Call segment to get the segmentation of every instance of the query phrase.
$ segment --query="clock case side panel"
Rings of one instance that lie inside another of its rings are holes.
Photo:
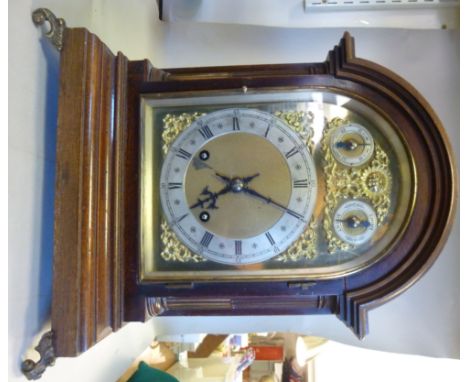
[[[294,290],[288,282],[240,283],[228,286],[220,283],[214,288],[205,283],[194,283],[172,287],[161,285],[140,285],[140,291],[150,298],[163,296],[167,300],[152,300],[150,311],[166,314],[196,314],[197,309],[184,309],[184,299],[191,297],[195,300],[216,295],[232,296],[241,295],[260,296],[262,290],[271,292],[263,295],[265,302],[280,296],[306,295],[313,296],[335,296],[339,303],[333,310],[361,339],[368,331],[367,312],[401,293],[415,283],[435,261],[447,237],[453,219],[456,190],[455,171],[449,143],[439,120],[423,97],[407,82],[392,72],[376,64],[355,57],[353,38],[346,32],[339,45],[330,51],[325,63],[204,68],[165,69],[157,73],[158,81],[141,84],[141,94],[191,92],[218,90],[237,90],[241,92],[253,88],[331,88],[351,94],[357,94],[370,105],[383,104],[387,116],[406,140],[415,159],[416,173],[425,175],[419,177],[418,191],[408,225],[399,241],[388,254],[376,263],[360,272],[333,280],[305,280],[301,283],[308,286]],[[226,305],[225,314],[242,314],[242,304],[238,304],[236,313]],[[199,306],[199,314],[206,314],[207,309]],[[299,310],[291,309],[289,314],[295,314]],[[174,303],[175,299],[181,299],[179,304]]]
[[[330,52],[327,60],[330,70],[338,79],[345,79],[373,90],[400,109],[407,123],[398,125],[412,150],[417,174],[417,192],[413,213],[402,239],[389,255],[373,266],[359,273],[346,277],[347,290],[342,299],[340,318],[361,338],[369,332],[367,316],[368,311],[379,306],[400,295],[420,279],[436,260],[446,241],[454,220],[457,191],[456,171],[450,143],[441,122],[429,104],[419,92],[405,80],[388,69],[370,61],[355,57],[354,39],[346,32],[339,45]],[[374,275],[382,275],[377,279]]]
[[[54,334],[54,348],[57,356],[75,356],[86,350],[109,334],[122,326],[122,310],[123,298],[122,275],[123,223],[122,200],[124,185],[122,174],[125,144],[126,112],[127,59],[120,53],[115,56],[96,36],[81,28],[64,30],[64,41],[60,59],[60,91],[58,116],[55,209],[53,298],[52,305],[52,330]]]

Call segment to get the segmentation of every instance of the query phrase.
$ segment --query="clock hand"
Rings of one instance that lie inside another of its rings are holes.
[[[213,170],[218,178],[226,184],[230,184],[235,178],[240,179],[241,181],[244,185],[248,184],[251,180],[260,175],[259,173],[255,174],[255,175],[242,178],[237,178],[238,177],[231,178],[227,176],[221,174],[217,172],[214,168],[204,161],[199,158],[195,157],[193,160],[193,165],[197,170],[200,169],[207,168]]]
[[[215,193],[211,192],[207,186],[203,189],[200,195],[207,195],[207,197],[203,199],[198,198],[197,202],[190,206],[190,209],[196,208],[198,207],[205,208],[205,203],[209,203],[206,209],[217,209],[216,201],[219,196],[229,192],[238,192],[242,191],[247,184],[256,177],[260,175],[259,173],[247,177],[241,178],[236,177],[232,178],[232,179],[228,177],[218,173],[215,175],[222,180],[226,185],[223,189]]]
[[[205,168],[209,169],[215,172],[218,179],[227,184],[232,180],[229,177],[219,174],[214,168],[204,161],[197,157],[195,157],[192,163],[194,167],[198,170]]]
[[[216,193],[209,191],[208,186],[205,187],[200,194],[201,195],[208,195],[208,197],[203,199],[198,198],[196,203],[194,203],[191,207],[190,205],[190,209],[196,208],[198,207],[205,208],[205,207],[205,203],[209,203],[207,207],[206,208],[209,209],[217,209],[216,202],[217,198],[221,195],[225,194],[232,191],[230,185],[228,185]]]
[[[370,144],[366,143],[360,143],[356,141],[353,139],[346,139],[348,140],[340,141],[335,143],[335,147],[340,148],[346,151],[354,151],[357,147],[362,146],[367,146]]]
[[[345,219],[340,219],[336,221],[346,224],[348,228],[355,228],[362,227],[367,228],[370,226],[370,222],[366,220],[362,220],[355,216],[351,216]]]
[[[217,172],[215,172],[216,177],[220,179],[223,182],[228,185],[231,185],[232,181],[233,180],[229,177],[221,174]]]
[[[241,185],[239,186],[244,187],[249,183],[255,178],[261,174],[257,173],[251,176],[241,178],[239,177],[235,177],[231,178],[216,172],[215,175],[226,184],[231,184],[232,188],[236,184]]]
[[[261,174],[257,173],[255,174],[254,175],[242,178],[241,179],[245,187],[248,183],[249,183],[255,178]]]
[[[270,204],[276,207],[293,216],[302,221],[304,221],[304,220],[303,216],[296,212],[271,199],[272,198],[263,195],[252,189],[245,187],[241,190],[248,194],[258,198],[264,201],[265,203]]]

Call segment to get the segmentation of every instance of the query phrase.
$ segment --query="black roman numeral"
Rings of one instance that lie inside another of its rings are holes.
[[[233,119],[233,130],[236,131],[236,130],[238,131],[240,130],[238,117],[236,116],[234,116]]]
[[[292,149],[285,154],[286,158],[288,159],[293,156],[299,152],[297,148],[295,147],[292,148]]]
[[[270,130],[271,124],[269,124],[265,133],[264,136],[266,138]]]
[[[275,243],[275,242],[273,238],[269,232],[266,232],[265,234],[271,245],[274,245]]]
[[[237,255],[241,255],[242,253],[242,241],[238,240],[236,240],[235,243],[235,254]]]
[[[202,239],[201,240],[200,244],[205,247],[208,247],[214,235],[206,231]]]
[[[182,188],[182,183],[173,182],[169,182],[168,184],[168,188],[169,190],[174,189],[178,189]]]
[[[184,159],[189,160],[192,155],[192,154],[188,152],[181,148],[177,150],[176,156],[181,158]]]
[[[305,188],[309,187],[309,183],[307,179],[303,179],[299,180],[294,180],[293,185],[294,188]]]
[[[214,136],[213,135],[213,134],[209,127],[206,125],[204,125],[198,130],[199,132],[203,137],[203,138],[208,139]]]

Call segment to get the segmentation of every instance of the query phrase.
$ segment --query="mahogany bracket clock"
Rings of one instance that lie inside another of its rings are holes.
[[[115,55],[93,34],[83,28],[67,28],[61,22],[60,85],[57,143],[54,276],[52,324],[55,356],[76,356],[129,321],[144,321],[155,315],[261,315],[334,314],[361,339],[368,333],[368,311],[399,295],[418,280],[435,261],[448,235],[453,216],[456,186],[454,165],[448,141],[440,121],[424,98],[402,78],[377,64],[355,57],[353,39],[347,32],[322,63],[171,69],[154,69],[147,60],[130,61],[121,53]],[[44,20],[50,15],[38,10]]]

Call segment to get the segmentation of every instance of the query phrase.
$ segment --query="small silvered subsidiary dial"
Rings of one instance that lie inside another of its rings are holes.
[[[361,166],[371,159],[374,149],[374,141],[369,131],[361,125],[355,123],[351,123],[346,125],[338,127],[331,133],[330,142],[331,150],[333,155],[337,161],[346,166],[354,167]]]
[[[341,204],[336,211],[333,218],[333,225],[335,232],[340,239],[349,244],[356,245],[360,245],[371,239],[375,232],[377,227],[377,217],[373,208],[367,203],[360,200],[348,200]]]

